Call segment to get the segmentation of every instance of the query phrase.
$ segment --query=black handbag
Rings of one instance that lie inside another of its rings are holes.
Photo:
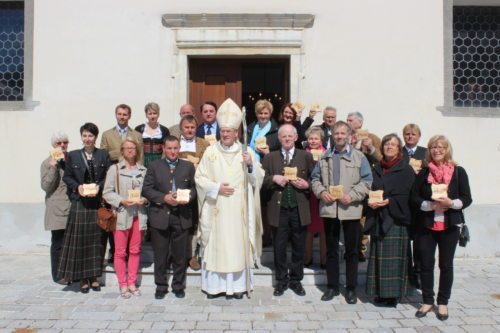
[[[465,223],[465,219],[464,214],[462,209],[460,212],[461,216],[462,224],[460,231],[459,242],[459,246],[464,247],[466,247],[467,244],[470,240],[470,235],[469,230],[466,224]],[[457,171],[457,181],[458,179],[458,169]]]
[[[469,232],[468,227],[464,224],[461,228],[459,240],[459,246],[464,247],[466,247],[467,244],[470,240],[470,236]]]

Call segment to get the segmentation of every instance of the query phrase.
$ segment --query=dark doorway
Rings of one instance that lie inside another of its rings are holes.
[[[258,99],[267,99],[272,103],[274,108],[273,116],[276,118],[282,105],[289,101],[289,58],[279,57],[281,58],[189,58],[189,102],[198,110],[203,101],[212,100],[219,106],[227,97],[232,98],[239,106],[245,106],[247,113],[247,122],[249,123],[255,120],[254,105]]]

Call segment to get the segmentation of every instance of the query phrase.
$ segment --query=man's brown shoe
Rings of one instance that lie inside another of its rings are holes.
[[[190,259],[189,264],[190,268],[193,270],[197,271],[201,269],[201,266],[196,256],[194,256]]]

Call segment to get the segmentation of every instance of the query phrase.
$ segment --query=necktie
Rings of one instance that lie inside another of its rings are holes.
[[[408,149],[407,153],[408,151],[408,156],[412,157],[414,154],[414,150],[412,149]]]
[[[290,163],[290,153],[287,149],[285,152],[285,161],[286,165],[289,165]]]
[[[206,135],[210,135],[212,134],[211,127],[212,129],[212,125],[210,124],[208,124],[207,127]]]

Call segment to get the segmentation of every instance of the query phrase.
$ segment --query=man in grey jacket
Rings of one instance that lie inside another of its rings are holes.
[[[320,216],[324,218],[327,248],[327,261],[326,265],[328,289],[321,298],[324,301],[328,301],[339,294],[339,260],[338,249],[341,225],[344,231],[344,240],[346,252],[346,293],[345,298],[348,305],[357,303],[356,291],[358,268],[359,221],[361,217],[363,206],[362,202],[368,193],[373,179],[369,163],[363,153],[353,148],[349,143],[352,130],[347,123],[340,121],[333,126],[334,147],[323,155],[317,164],[311,176],[312,180],[311,184],[313,192],[320,200]],[[342,185],[342,193],[337,192],[335,197],[330,191],[330,187]]]

